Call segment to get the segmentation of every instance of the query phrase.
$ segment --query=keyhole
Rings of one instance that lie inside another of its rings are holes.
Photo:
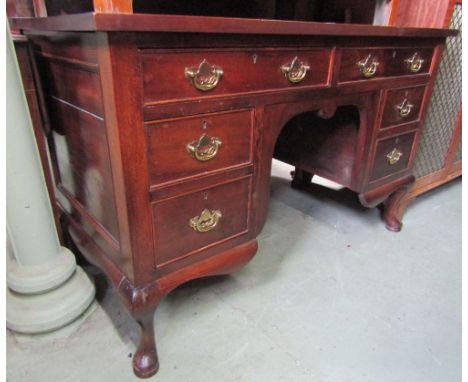
[[[205,200],[209,199],[208,198],[208,192],[205,191],[203,194],[204,201]]]
[[[253,54],[252,57],[253,63],[256,64],[258,56],[256,55],[258,54]]]
[[[202,124],[202,129],[206,130],[208,126],[208,125],[207,121],[203,121]]]

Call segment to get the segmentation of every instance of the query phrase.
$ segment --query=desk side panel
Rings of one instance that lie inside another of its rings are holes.
[[[121,224],[118,214],[111,153],[109,145],[108,124],[105,114],[99,62],[99,49],[107,48],[98,46],[95,34],[87,33],[55,33],[39,36],[30,36],[36,71],[36,81],[39,85],[43,111],[46,127],[57,194],[57,202],[62,210],[77,224],[124,273],[131,278],[132,272],[131,261],[121,252]]]

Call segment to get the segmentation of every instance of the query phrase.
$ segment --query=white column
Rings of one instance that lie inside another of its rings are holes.
[[[7,92],[6,109],[7,113],[6,126],[6,165],[7,271],[7,327],[12,330],[27,333],[34,333],[53,330],[70,322],[83,313],[94,299],[94,285],[82,269],[76,265],[74,254],[60,245],[57,234],[36,144],[10,33],[8,29],[6,47],[6,86]]]

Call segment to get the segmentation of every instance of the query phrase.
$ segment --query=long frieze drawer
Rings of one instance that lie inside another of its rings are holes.
[[[167,100],[175,100],[208,96],[290,88],[304,86],[327,85],[329,76],[331,49],[287,49],[225,50],[167,51],[160,51],[149,49],[140,50],[143,77],[144,99],[145,103],[149,103]]]
[[[151,184],[154,185],[224,169],[239,165],[251,163],[252,159],[253,121],[253,110],[239,110],[241,111],[215,113],[181,119],[147,123],[149,168]]]
[[[389,49],[376,48],[350,49],[341,49],[341,58],[339,78],[340,82],[363,80],[381,77],[409,75],[428,73],[431,64],[433,52],[433,48],[387,48]]]
[[[414,143],[416,132],[412,132],[396,136],[379,140],[376,145],[373,168],[371,172],[370,182],[398,173],[407,169],[409,165],[412,154],[413,143]]]
[[[381,127],[383,128],[413,121],[418,120],[421,106],[425,91],[425,86],[421,86],[417,87],[388,90],[386,93],[385,104],[383,114]]]
[[[248,232],[249,207],[251,188],[251,176],[245,178],[203,190],[190,194],[153,204],[154,238],[157,266],[161,266],[186,256],[196,253],[206,247],[215,245]]]

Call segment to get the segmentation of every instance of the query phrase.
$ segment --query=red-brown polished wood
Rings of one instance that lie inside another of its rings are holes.
[[[230,272],[247,263],[257,251],[256,238],[265,222],[268,208],[271,162],[274,155],[296,166],[295,185],[307,183],[312,173],[323,174],[357,192],[363,204],[370,207],[385,201],[384,218],[389,229],[398,230],[401,225],[394,212],[414,179],[410,172],[420,133],[418,101],[434,77],[433,52],[441,48],[448,30],[392,28],[262,20],[152,15],[114,15],[99,13],[32,19],[13,19],[12,26],[26,33],[37,70],[33,78],[40,84],[41,112],[51,138],[49,148],[57,193],[56,203],[63,215],[64,228],[84,255],[107,273],[143,331],[133,362],[135,373],[142,378],[151,376],[159,369],[152,318],[159,301],[175,287],[194,278]],[[414,105],[409,119],[401,121],[391,114],[403,95]],[[408,60],[415,57],[423,60],[415,72],[408,69]],[[362,66],[371,51],[379,61],[374,70],[372,58]]]
[[[56,16],[44,18],[21,18],[11,19],[11,27],[16,28],[41,30],[46,31],[127,31],[209,33],[267,34],[279,35],[350,36],[399,37],[427,37],[439,38],[454,35],[454,31],[447,29],[399,27],[388,27],[353,24],[349,25],[329,23],[290,21],[267,19],[250,19],[215,17],[167,15],[158,15],[136,14],[132,15],[120,14],[92,13],[83,13],[83,14]]]
[[[148,142],[148,151],[151,185],[157,185],[193,176],[216,171],[224,171],[229,168],[251,164],[253,155],[253,109],[228,112],[205,114],[194,117],[182,118],[175,120],[166,120],[146,123]],[[197,154],[193,152],[188,155],[189,146],[193,148],[200,144],[203,136],[210,140],[216,139],[219,145],[217,153],[212,159],[204,161],[197,160]]]
[[[392,8],[392,16],[389,24],[394,26],[429,27],[434,27],[449,28],[456,4],[462,6],[462,0],[454,0],[432,1],[420,0],[412,1],[408,8],[406,2],[394,0]],[[459,113],[456,119],[456,124],[450,144],[447,150],[443,168],[439,170],[416,179],[414,185],[405,196],[400,200],[397,214],[401,219],[407,206],[418,196],[430,190],[454,179],[462,175],[461,168],[461,160],[454,162],[455,155],[459,148],[461,135],[461,104]],[[422,109],[426,108],[430,100],[430,96],[426,97],[422,105]],[[435,60],[439,60],[442,53],[440,51]],[[429,94],[433,93],[430,89]]]
[[[417,87],[395,89],[391,89],[386,92],[385,99],[385,103],[382,120],[382,129],[393,125],[397,125],[414,121],[419,119],[420,110],[426,87],[421,86]]]

